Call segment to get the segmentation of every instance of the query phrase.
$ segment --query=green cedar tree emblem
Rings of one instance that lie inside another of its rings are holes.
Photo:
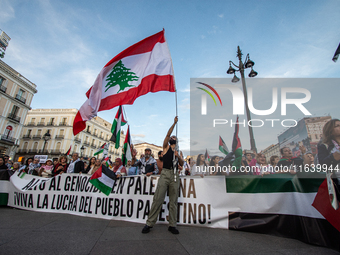
[[[129,85],[128,82],[131,81],[138,81],[139,76],[136,76],[134,72],[130,72],[131,69],[125,67],[121,60],[113,67],[113,68],[111,72],[107,77],[106,81],[108,81],[109,82],[105,85],[106,89],[105,92],[112,87],[116,86],[117,84],[119,87],[118,93],[123,90],[127,87],[132,87],[135,85]]]

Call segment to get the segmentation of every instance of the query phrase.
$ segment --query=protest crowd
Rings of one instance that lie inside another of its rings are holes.
[[[209,157],[209,155],[199,154],[196,161],[191,157],[187,157],[182,166],[178,165],[179,176],[215,176],[238,175],[263,175],[279,173],[284,173],[295,174],[300,171],[313,169],[317,166],[323,165],[336,167],[339,162],[339,146],[334,135],[336,130],[339,129],[340,121],[335,119],[328,122],[325,126],[323,132],[324,139],[319,143],[317,156],[307,151],[303,145],[300,146],[300,155],[296,157],[293,156],[292,150],[288,147],[284,147],[280,149],[281,155],[273,155],[268,160],[262,152],[257,153],[250,150],[243,150],[242,155],[237,155],[233,151],[224,157],[215,156]],[[0,171],[9,170],[9,176],[16,171],[43,177],[52,177],[64,173],[79,173],[92,175],[98,170],[100,166],[106,167],[113,171],[117,177],[140,175],[160,175],[163,167],[163,151],[158,151],[158,159],[155,159],[150,148],[146,148],[144,154],[138,155],[136,150],[131,144],[131,159],[124,159],[125,163],[120,157],[112,160],[108,157],[100,159],[95,157],[85,160],[79,157],[78,153],[73,153],[71,159],[68,159],[67,155],[60,156],[58,160],[47,159],[45,163],[40,163],[38,158],[29,157],[23,165],[18,162],[12,162],[7,155],[0,157]],[[182,158],[184,158],[182,152],[180,152]]]

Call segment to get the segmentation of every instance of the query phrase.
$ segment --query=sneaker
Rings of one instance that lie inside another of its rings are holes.
[[[168,228],[168,232],[169,231],[173,234],[179,234],[179,232],[177,228],[175,227],[173,227],[169,226]]]
[[[151,228],[153,228],[147,225],[146,224],[142,230],[142,233],[149,233]]]

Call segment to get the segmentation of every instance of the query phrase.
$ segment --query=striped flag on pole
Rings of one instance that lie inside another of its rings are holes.
[[[94,157],[95,156],[99,154],[103,153],[106,145],[106,143],[105,143],[94,153]]]
[[[123,113],[123,109],[120,105],[116,115],[111,128],[112,135],[110,141],[114,142],[115,144],[115,148],[118,149],[120,144],[120,140],[121,126],[124,126],[127,122],[124,118]]]
[[[219,150],[226,155],[228,155],[229,151],[225,143],[221,137],[220,135],[219,137]]]
[[[127,132],[125,137],[123,153],[122,158],[122,160],[124,167],[127,163],[127,161],[132,159],[131,148],[132,141],[131,139],[129,125],[127,131]]]

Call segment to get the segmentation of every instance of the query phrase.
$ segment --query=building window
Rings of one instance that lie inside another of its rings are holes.
[[[23,145],[23,149],[26,150],[28,146],[28,142],[25,142]]]
[[[6,87],[4,86],[5,84],[5,79],[4,78],[0,76],[0,90],[4,92],[6,92]]]
[[[61,146],[61,142],[58,142],[56,145],[56,150],[60,150]]]
[[[27,131],[27,136],[30,136],[32,131],[33,130],[29,129]]]
[[[64,129],[61,129],[59,133],[60,135],[64,135]]]
[[[19,111],[19,107],[15,105],[14,104],[11,112],[11,114],[14,116],[16,116]]]
[[[33,145],[33,150],[37,150],[38,146],[38,142],[35,142]]]
[[[41,135],[42,131],[43,130],[39,129],[38,128],[37,133],[38,136]]]

